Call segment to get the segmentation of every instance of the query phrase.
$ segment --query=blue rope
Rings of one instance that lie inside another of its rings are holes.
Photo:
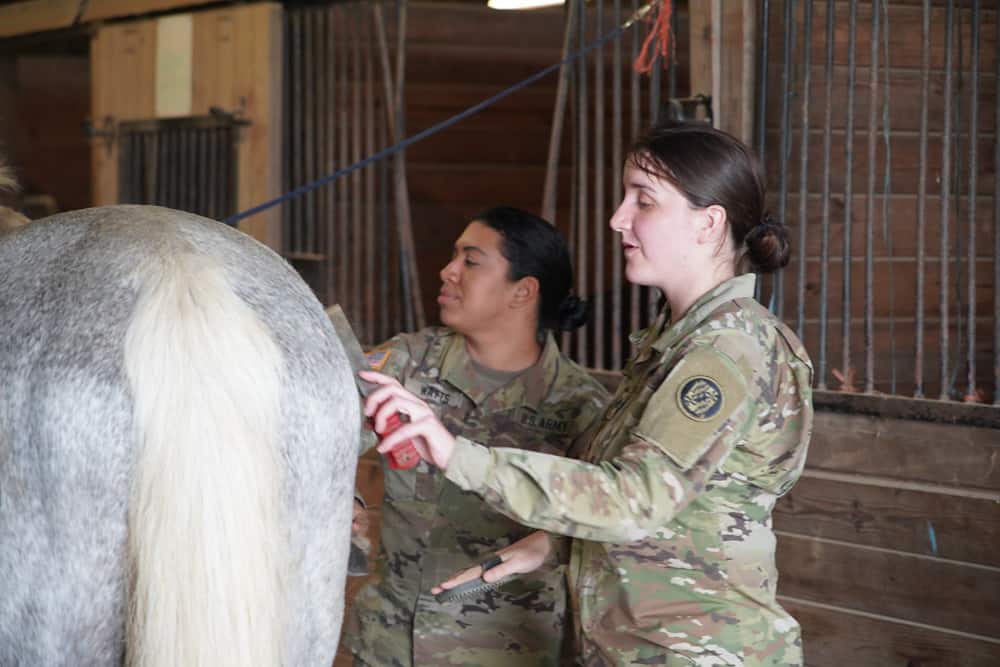
[[[636,11],[630,19],[595,42],[519,82],[458,114],[405,139],[396,144],[335,172],[294,189],[285,194],[233,215],[224,220],[225,224],[234,225],[244,219],[317,189],[343,176],[358,170],[376,161],[395,154],[411,145],[467,118],[541,79],[564,65],[569,63],[612,40],[629,28],[647,13],[661,0],[653,0]]]

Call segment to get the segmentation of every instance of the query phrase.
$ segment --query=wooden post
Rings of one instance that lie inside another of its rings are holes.
[[[692,2],[689,7],[690,43],[690,77],[692,94],[712,95],[715,126],[733,134],[749,145],[752,141],[754,82],[754,46],[756,38],[756,13],[754,0],[717,0],[710,2]]]

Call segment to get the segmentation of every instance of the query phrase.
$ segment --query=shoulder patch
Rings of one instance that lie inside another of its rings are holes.
[[[718,382],[707,376],[694,376],[684,381],[680,386],[677,392],[677,403],[684,415],[696,421],[709,421],[721,410],[724,402],[724,395]]]
[[[381,371],[391,356],[391,350],[385,349],[377,349],[366,354],[366,359],[371,369],[375,371]]]

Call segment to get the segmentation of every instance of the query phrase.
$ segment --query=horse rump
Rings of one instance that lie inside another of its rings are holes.
[[[282,259],[244,234],[196,216],[154,207],[124,206],[77,211],[40,221],[0,240],[0,384],[0,619],[0,665],[96,664],[171,665],[329,665],[334,653],[341,620],[359,420],[355,389],[343,350],[314,295]]]

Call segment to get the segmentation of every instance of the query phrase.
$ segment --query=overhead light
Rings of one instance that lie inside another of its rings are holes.
[[[560,5],[564,4],[564,0],[488,0],[487,7],[498,10],[512,10],[533,9]]]

